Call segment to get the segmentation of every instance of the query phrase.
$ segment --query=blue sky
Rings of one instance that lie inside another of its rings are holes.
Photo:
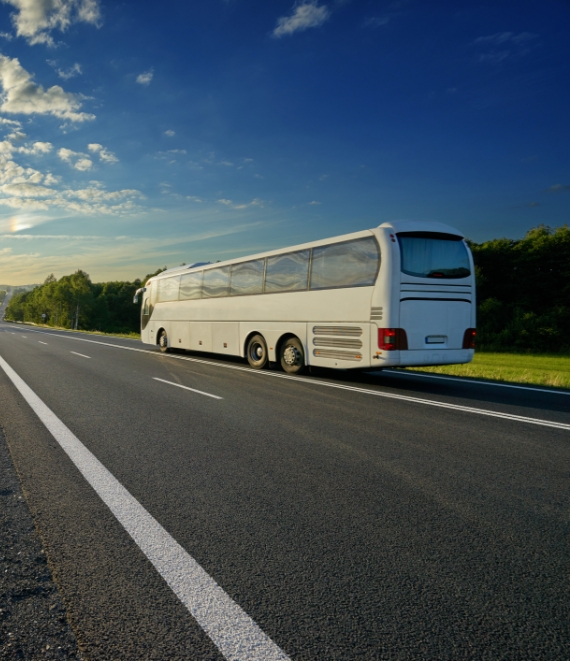
[[[359,0],[165,0],[161,3],[138,0],[0,0],[0,282],[11,284],[39,282],[52,272],[58,277],[82,267],[96,281],[139,278],[161,266],[234,257],[368,228],[393,219],[437,220],[456,226],[476,242],[501,236],[517,238],[541,222],[557,227],[570,219],[570,7],[566,1],[443,2]]]

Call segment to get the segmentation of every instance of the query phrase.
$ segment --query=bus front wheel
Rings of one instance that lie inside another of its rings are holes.
[[[280,359],[281,365],[284,371],[289,374],[298,374],[302,372],[305,366],[304,352],[301,342],[295,337],[290,337],[282,343],[280,351]]]
[[[165,353],[169,351],[168,340],[166,331],[163,331],[160,335],[158,343],[160,351],[163,353]]]
[[[247,359],[250,366],[255,369],[262,369],[267,365],[268,359],[268,354],[266,342],[261,335],[258,334],[251,337],[247,346]]]

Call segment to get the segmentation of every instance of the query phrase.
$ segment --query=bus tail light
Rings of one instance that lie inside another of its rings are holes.
[[[462,349],[475,349],[475,345],[476,329],[472,328],[468,328],[465,332],[464,335]]]
[[[378,348],[385,351],[402,350],[407,350],[408,348],[407,336],[405,330],[401,328],[380,328],[378,331]]]

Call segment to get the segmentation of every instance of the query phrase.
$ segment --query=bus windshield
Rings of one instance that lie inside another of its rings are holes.
[[[461,237],[450,234],[422,232],[397,233],[401,254],[401,268],[402,272],[412,276],[424,278],[461,278],[468,277],[471,273],[467,249]]]

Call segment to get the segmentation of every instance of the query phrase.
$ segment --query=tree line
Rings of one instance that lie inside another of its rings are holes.
[[[85,330],[93,330],[111,333],[138,333],[140,329],[140,305],[133,305],[133,297],[136,290],[151,277],[164,270],[165,267],[132,282],[114,281],[94,284],[86,272],[79,270],[72,274],[56,279],[53,274],[47,277],[43,284],[29,291],[15,290],[7,306],[5,316],[7,320],[38,323],[56,327]]]
[[[486,350],[506,351],[570,353],[570,227],[566,224],[557,228],[541,225],[528,231],[523,239],[517,240],[502,238],[478,244],[470,242],[476,268],[478,307],[477,336],[479,348]]]
[[[481,243],[469,242],[475,260],[478,305],[477,344],[481,350],[570,353],[570,228],[566,225],[556,228],[541,225],[528,231],[524,238],[517,240],[503,238]],[[57,280],[52,274],[43,284],[28,292],[15,292],[7,307],[6,318],[15,321],[27,321],[61,327],[117,333],[139,332],[140,307],[132,302],[134,293],[146,280],[165,269],[159,269],[155,272],[132,282],[92,283],[88,275],[81,270]]]

